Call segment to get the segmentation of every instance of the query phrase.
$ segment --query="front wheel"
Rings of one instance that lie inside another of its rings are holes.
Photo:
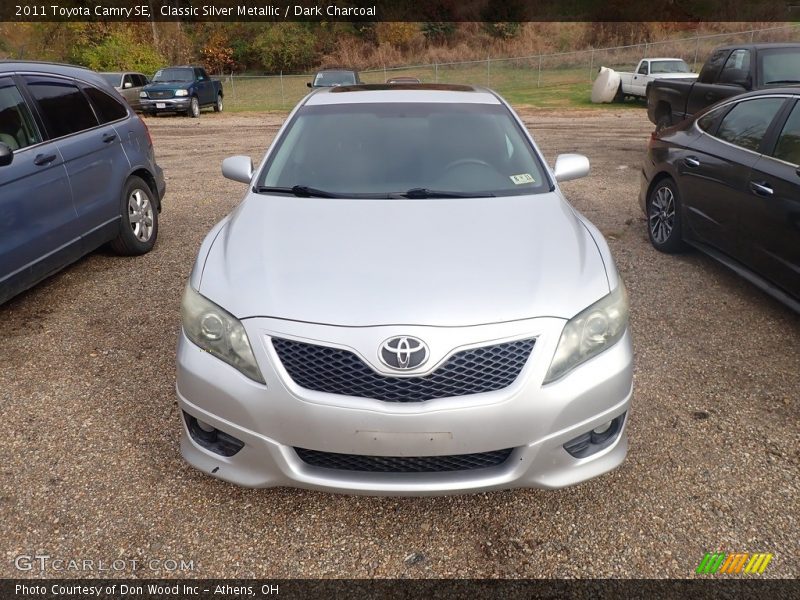
[[[190,101],[190,105],[187,112],[188,116],[194,118],[198,118],[200,115],[200,106],[197,97],[192,97]]]
[[[222,94],[218,94],[217,97],[216,102],[214,106],[214,111],[217,112],[222,112],[223,110],[223,99]]]
[[[682,238],[682,227],[680,211],[680,201],[676,183],[669,177],[658,182],[653,188],[649,195],[646,206],[647,210],[648,236],[655,249],[667,253],[676,253],[686,248]]]
[[[140,255],[149,252],[154,246],[158,233],[158,212],[153,197],[153,193],[145,181],[138,177],[134,176],[129,178],[123,190],[120,215],[121,216],[119,234],[111,243],[112,250],[123,255]]]

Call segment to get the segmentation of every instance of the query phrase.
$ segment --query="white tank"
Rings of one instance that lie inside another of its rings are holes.
[[[604,67],[600,67],[598,75],[593,84],[591,95],[591,102],[596,103],[608,103],[612,102],[616,94],[620,84],[620,77],[618,73],[612,69]]]

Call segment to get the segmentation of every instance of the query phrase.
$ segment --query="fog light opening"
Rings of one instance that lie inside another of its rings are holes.
[[[592,455],[611,445],[617,438],[622,428],[626,413],[623,413],[612,420],[602,424],[594,428],[590,431],[586,432],[564,444],[564,448],[569,454],[575,458],[584,458]]]
[[[203,448],[220,455],[228,457],[234,455],[244,447],[244,443],[233,436],[215,428],[213,426],[190,415],[184,411],[183,412],[189,433],[193,441]]]

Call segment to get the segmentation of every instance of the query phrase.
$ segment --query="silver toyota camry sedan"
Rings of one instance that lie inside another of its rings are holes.
[[[576,154],[560,155],[551,170],[517,114],[493,91],[469,86],[408,84],[343,86],[312,92],[295,108],[256,169],[249,157],[235,156],[223,161],[222,175],[248,185],[242,203],[210,231],[201,246],[182,302],[182,328],[177,351],[177,395],[182,414],[182,455],[204,473],[247,487],[293,486],[348,493],[424,495],[519,487],[560,488],[600,475],[620,465],[627,451],[626,419],[632,396],[632,353],[626,293],[603,235],[565,200],[557,183],[589,174],[588,159]]]

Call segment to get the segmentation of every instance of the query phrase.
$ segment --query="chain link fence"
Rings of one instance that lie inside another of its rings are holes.
[[[633,71],[641,58],[671,57],[684,59],[697,73],[714,47],[731,44],[796,41],[800,36],[800,23],[783,26],[728,33],[688,37],[657,42],[597,49],[509,58],[487,58],[483,60],[403,66],[361,71],[361,78],[366,83],[383,83],[392,77],[415,77],[426,83],[454,83],[480,85],[492,88],[512,102],[545,106],[562,106],[566,104],[588,104],[591,85],[601,65],[623,71]],[[227,110],[240,111],[289,110],[309,91],[306,85],[312,78],[312,74],[265,76],[225,74],[219,76],[225,87]]]

